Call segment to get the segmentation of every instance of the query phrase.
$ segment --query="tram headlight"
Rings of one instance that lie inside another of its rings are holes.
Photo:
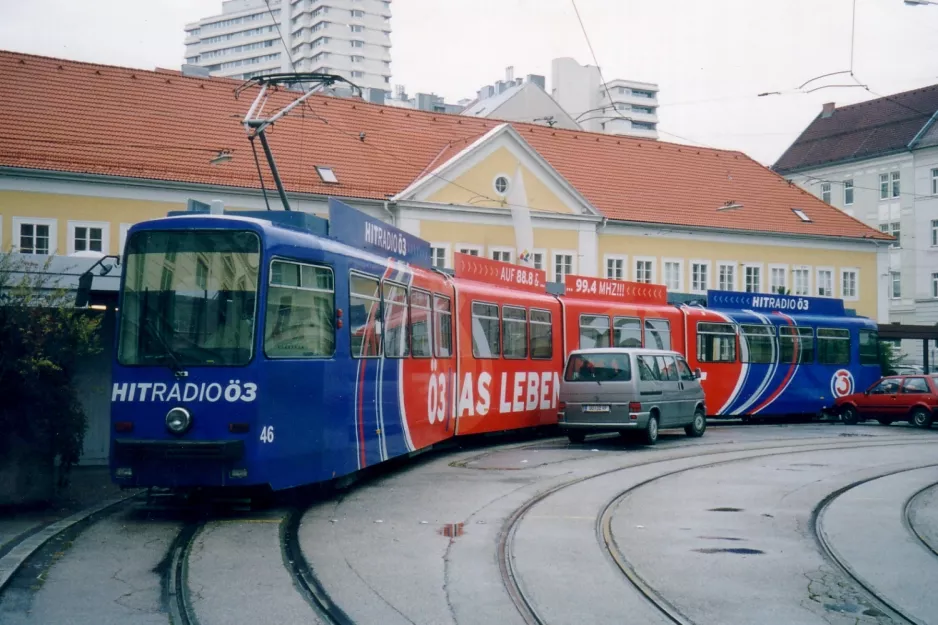
[[[177,407],[172,409],[167,413],[165,421],[168,430],[175,435],[181,435],[187,431],[191,425],[192,419],[190,412],[184,408]]]

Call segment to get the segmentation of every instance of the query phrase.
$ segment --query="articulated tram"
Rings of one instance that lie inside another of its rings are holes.
[[[127,236],[112,391],[111,470],[114,481],[126,487],[268,487],[275,490],[331,480],[458,436],[556,424],[559,380],[565,357],[572,349],[605,346],[643,346],[680,351],[700,373],[711,417],[815,414],[833,405],[834,398],[865,387],[878,378],[876,325],[868,319],[846,315],[841,300],[710,292],[707,307],[668,305],[665,287],[567,275],[563,294],[549,294],[544,271],[456,254],[454,273],[432,270],[428,243],[331,199],[329,221],[297,212],[187,213],[134,225]]]

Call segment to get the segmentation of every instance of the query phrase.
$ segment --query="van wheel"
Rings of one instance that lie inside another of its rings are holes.
[[[658,418],[655,416],[650,416],[644,432],[644,442],[649,445],[654,445],[658,438]]]
[[[701,408],[697,408],[695,412],[693,422],[684,428],[687,435],[693,437],[701,437],[704,433],[707,426],[705,413]]]
[[[568,432],[567,437],[571,443],[583,443],[585,440],[586,434],[583,432]]]
[[[887,426],[891,425],[893,422],[893,420],[888,418],[877,418],[878,422],[882,425]]]
[[[858,414],[856,408],[852,406],[848,405],[843,408],[841,412],[841,418],[843,423],[848,425],[852,425],[858,423]]]
[[[931,427],[933,419],[927,410],[923,408],[917,408],[911,413],[910,422],[917,427],[927,429]]]

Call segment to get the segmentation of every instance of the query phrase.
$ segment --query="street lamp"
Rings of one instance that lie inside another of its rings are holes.
[[[938,2],[931,0],[904,0],[904,3],[909,6],[930,5],[934,5],[938,6]]]

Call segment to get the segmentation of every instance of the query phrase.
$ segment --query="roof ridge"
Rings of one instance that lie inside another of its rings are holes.
[[[919,92],[924,92],[938,89],[938,83],[905,91],[876,97],[859,102],[838,107],[835,107],[835,111],[842,111],[875,104],[885,101],[893,101],[897,98]]]

